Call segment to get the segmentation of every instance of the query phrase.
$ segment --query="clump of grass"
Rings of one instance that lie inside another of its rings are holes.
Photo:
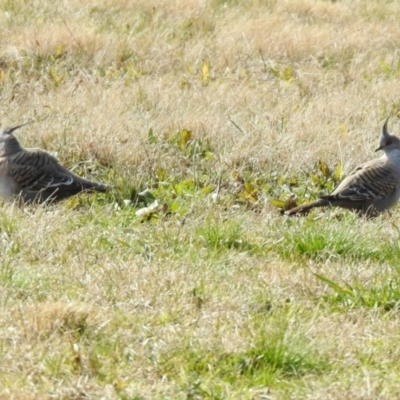
[[[67,304],[59,302],[53,303],[39,303],[36,308],[32,310],[30,317],[32,320],[33,332],[37,332],[41,337],[45,338],[52,334],[57,333],[61,335],[67,334],[73,336],[71,337],[79,338],[86,334],[91,323],[94,325],[95,317],[95,311],[90,305],[80,304]]]
[[[347,309],[364,308],[381,309],[387,311],[400,306],[400,281],[399,277],[378,279],[375,279],[374,285],[370,285],[355,281],[350,283],[348,282],[337,282],[323,275],[315,274],[318,279],[328,285],[333,293],[324,295],[322,299],[329,304],[340,309]]]
[[[205,226],[199,227],[197,230],[197,235],[209,249],[217,252],[225,249],[250,250],[252,246],[246,240],[243,235],[242,221],[232,221],[222,222],[210,220],[205,222]]]
[[[312,215],[307,219],[303,221],[296,221],[288,220],[281,240],[277,244],[272,246],[271,250],[275,252],[285,259],[294,260],[316,260],[323,262],[328,260],[333,261],[340,259],[355,260],[365,260],[374,261],[380,263],[389,261],[393,262],[395,256],[391,250],[393,244],[389,244],[384,240],[371,242],[374,232],[374,230],[364,226],[364,222],[356,215],[346,213],[338,224],[333,225],[325,220],[315,220]]]
[[[272,386],[282,379],[290,380],[299,378],[304,375],[325,373],[330,368],[325,356],[320,354],[307,344],[307,340],[299,332],[295,333],[291,331],[285,316],[272,314],[265,321],[263,317],[256,319],[253,328],[255,328],[255,336],[247,349],[241,351],[227,352],[220,348],[206,349],[192,342],[188,344],[186,348],[180,348],[164,354],[159,362],[161,374],[183,385],[185,391],[195,391],[197,395],[211,393],[219,398],[223,398],[227,385],[240,390],[262,387],[266,388]]]

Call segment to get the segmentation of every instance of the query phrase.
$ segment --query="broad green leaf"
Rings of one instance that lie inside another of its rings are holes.
[[[206,186],[201,189],[201,192],[205,194],[209,194],[209,193],[213,192],[214,188],[214,186],[210,185]]]
[[[195,184],[193,180],[185,180],[175,185],[175,189],[178,194],[180,194],[183,192],[193,192],[195,187]]]
[[[190,130],[184,129],[180,132],[180,136],[179,145],[181,148],[184,148],[187,144],[191,138],[192,134],[192,133]]]
[[[205,158],[208,160],[212,160],[213,158],[214,157],[212,152],[208,151],[206,151],[205,154]]]
[[[170,206],[170,210],[173,212],[177,212],[179,210],[179,206],[180,206],[178,202],[176,201],[174,201]]]
[[[255,188],[253,184],[249,182],[245,182],[244,186],[245,192],[246,192],[250,194],[255,190]]]
[[[277,199],[279,198],[271,198],[270,201],[272,204],[278,208],[280,208],[284,209],[285,204],[285,200]]]
[[[320,160],[318,162],[319,168],[325,178],[329,178],[331,175],[332,174],[328,166],[324,161]]]
[[[248,200],[252,202],[258,201],[257,200],[257,192],[253,193],[255,192],[250,193],[246,191],[244,191],[239,193],[239,196]]]

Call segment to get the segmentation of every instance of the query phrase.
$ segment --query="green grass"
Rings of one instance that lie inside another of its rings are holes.
[[[190,339],[184,349],[180,348],[175,351],[163,355],[160,361],[161,369],[160,373],[170,379],[178,382],[186,392],[189,397],[197,395],[207,398],[223,398],[227,390],[236,390],[243,395],[249,396],[251,387],[262,389],[267,393],[269,387],[280,381],[295,381],[305,375],[318,375],[328,372],[330,367],[325,355],[319,354],[317,350],[310,347],[306,338],[297,332],[293,334],[289,325],[293,322],[294,313],[284,309],[280,309],[276,312],[271,312],[265,315],[254,314],[250,320],[248,328],[254,336],[254,341],[241,351],[227,353],[218,345],[214,348],[207,348],[195,343]]]
[[[326,283],[331,288],[333,293],[324,296],[323,299],[329,304],[338,306],[339,308],[352,309],[360,307],[375,308],[381,309],[383,311],[387,311],[398,307],[400,303],[399,277],[396,276],[385,279],[381,283],[379,278],[376,278],[372,285],[365,285],[356,281],[350,284],[345,282],[335,282],[322,275],[316,275],[317,278]]]
[[[23,146],[46,149],[77,174],[112,185],[109,193],[77,196],[56,205],[20,207],[15,203],[0,204],[0,362],[0,398],[204,399],[398,398],[399,308],[399,207],[374,219],[365,219],[345,210],[319,209],[304,218],[288,218],[282,211],[331,191],[360,162],[373,158],[383,120],[391,113],[390,131],[398,132],[399,100],[398,22],[400,13],[397,2],[291,0],[286,2],[272,0],[191,2],[95,0],[92,5],[72,0],[56,7],[54,2],[0,1],[2,51],[0,57],[1,123],[6,126],[33,121],[16,133]]]

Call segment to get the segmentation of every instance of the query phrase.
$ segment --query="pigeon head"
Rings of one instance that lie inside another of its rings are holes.
[[[19,128],[27,124],[23,124],[13,127],[7,127],[1,130],[0,133],[0,155],[3,156],[8,156],[13,154],[21,150],[21,147],[18,141],[13,134],[14,131]]]
[[[382,132],[379,144],[379,146],[375,151],[383,150],[386,153],[394,149],[399,149],[400,151],[400,139],[396,136],[390,134],[387,128],[387,126],[389,118],[387,118],[383,126]]]

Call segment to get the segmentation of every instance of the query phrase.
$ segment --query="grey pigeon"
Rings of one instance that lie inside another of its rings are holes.
[[[24,203],[32,202],[58,201],[83,192],[105,192],[108,188],[105,184],[89,181],[74,174],[60,164],[57,159],[45,151],[38,149],[23,149],[20,144],[13,134],[15,130],[25,125],[18,126],[5,128],[0,131],[0,196],[8,200],[19,196]]]
[[[389,118],[384,123],[380,140],[379,146],[376,151],[383,150],[384,154],[379,158],[371,160],[360,165],[341,182],[331,194],[322,196],[317,200],[299,206],[287,211],[286,215],[307,214],[313,207],[332,206],[336,206],[357,211],[363,215],[372,216],[390,208],[396,204],[400,197],[400,139],[388,132],[387,126]]]

